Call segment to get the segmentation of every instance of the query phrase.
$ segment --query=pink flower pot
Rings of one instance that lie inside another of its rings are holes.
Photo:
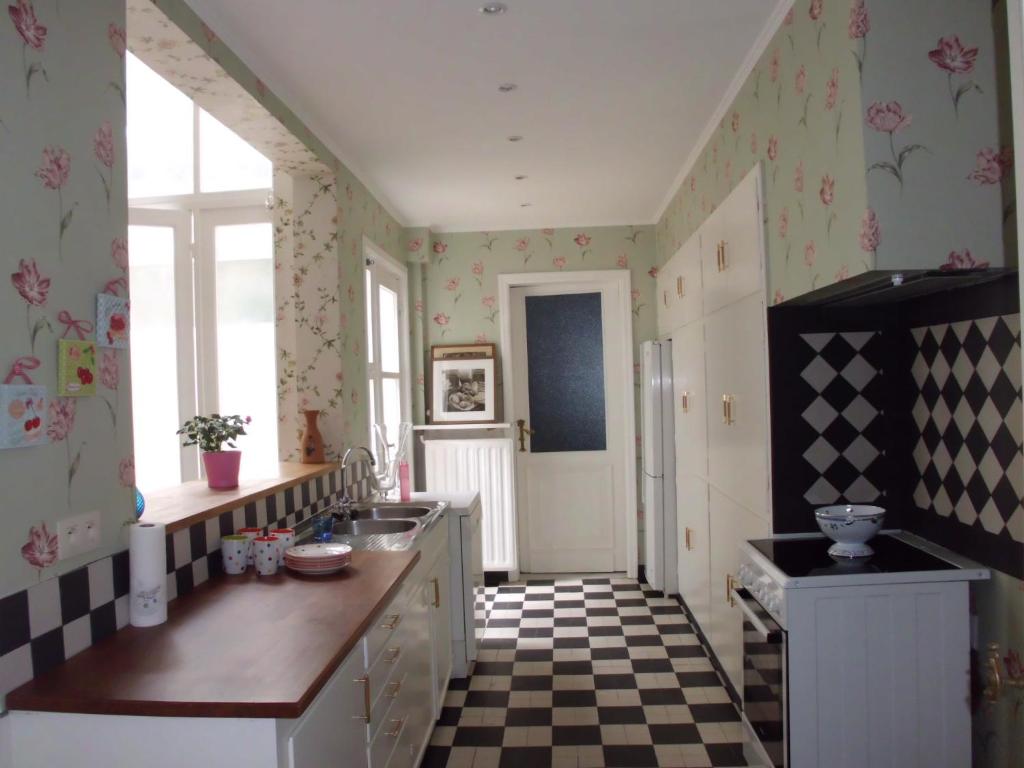
[[[204,452],[202,456],[209,488],[221,490],[237,488],[239,475],[241,452],[228,450],[217,452]]]

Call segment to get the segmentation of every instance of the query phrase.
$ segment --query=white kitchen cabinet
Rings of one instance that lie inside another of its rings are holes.
[[[760,172],[756,169],[740,182],[700,228],[703,290],[705,314],[710,314],[751,294],[764,292],[763,225],[760,198]]]
[[[450,561],[446,547],[443,552],[439,553],[428,571],[424,584],[424,599],[429,618],[432,678],[431,695],[434,717],[439,717],[452,672],[452,626],[449,602],[452,598],[450,579]]]
[[[704,331],[702,322],[694,322],[675,330],[672,335],[673,384],[674,404],[676,474],[689,473],[706,479],[708,471],[707,430],[707,393],[705,379],[705,360]]]
[[[745,540],[769,537],[772,528],[768,521],[751,513],[712,486],[709,491],[710,556],[709,561],[710,583],[710,614],[708,623],[703,628],[727,676],[737,690],[742,690],[742,623],[740,609],[735,605],[730,593],[735,582],[740,558],[739,544]]]
[[[700,238],[694,235],[659,270],[656,283],[657,299],[657,324],[659,336],[666,336],[675,329],[700,318],[703,312],[702,277],[700,246]]]
[[[749,510],[767,519],[769,515],[768,494],[768,399],[764,300],[759,293],[747,297],[705,318],[705,339],[707,374],[708,427],[708,476],[710,484]]]
[[[680,594],[702,630],[707,627],[710,614],[709,554],[710,548],[708,497],[708,486],[706,480],[688,472],[680,472],[677,467],[676,483],[677,505],[678,554],[677,566]]]

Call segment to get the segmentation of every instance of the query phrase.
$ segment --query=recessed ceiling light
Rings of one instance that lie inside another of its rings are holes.
[[[529,202],[520,204],[520,208],[524,208],[532,206],[532,203],[527,203]]]
[[[506,5],[502,3],[489,3],[479,7],[479,12],[485,15],[491,15],[491,16],[504,14],[508,10]]]
[[[514,179],[518,181],[524,180],[528,178],[526,175],[517,175],[513,177],[515,178]]]
[[[507,136],[507,140],[514,143],[519,142],[523,140],[523,136],[519,135],[512,135],[508,137]]]
[[[508,93],[513,91],[517,89],[517,84],[509,82],[499,84],[498,88],[499,92]]]

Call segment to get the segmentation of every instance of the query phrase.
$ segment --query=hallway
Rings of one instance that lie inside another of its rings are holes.
[[[625,768],[742,766],[741,727],[737,713],[679,604],[628,578],[614,577],[535,579],[486,589],[487,624],[474,674],[466,680],[453,680],[423,764],[424,768]]]

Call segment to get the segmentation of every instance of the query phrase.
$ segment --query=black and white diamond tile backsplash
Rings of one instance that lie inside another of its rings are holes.
[[[128,624],[129,552],[122,551],[0,599],[0,712],[3,696],[20,685],[45,672]],[[371,468],[363,461],[348,468],[344,484],[340,472],[333,471],[166,536],[168,599],[183,595],[222,571],[220,538],[244,526],[265,528],[294,527],[341,498],[345,487],[350,498],[356,499],[368,496]]]
[[[922,514],[916,521],[923,531],[944,540],[940,543],[958,542],[957,550],[986,564],[1024,577],[1024,463],[1021,400],[1020,315],[1015,314],[913,328],[911,332],[916,350],[911,373],[917,390],[912,415],[916,431],[912,459],[921,476],[914,488],[913,501]]]
[[[885,453],[884,432],[881,428],[883,413],[877,391],[883,384],[884,370],[880,360],[881,334],[871,331],[804,333],[799,335],[804,354],[800,376],[807,388],[808,404],[801,414],[802,421],[811,428],[809,444],[800,446],[803,460],[813,468],[815,481],[801,493],[805,501],[814,506],[846,502],[861,503],[875,502],[881,497],[884,487],[878,459]]]

